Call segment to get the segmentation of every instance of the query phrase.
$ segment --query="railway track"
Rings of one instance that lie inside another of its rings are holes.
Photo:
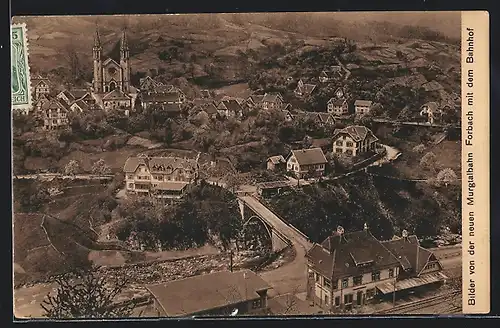
[[[453,291],[449,292],[428,298],[422,300],[416,301],[406,304],[401,305],[390,309],[381,311],[375,314],[426,314],[437,313],[448,314],[459,313],[461,312],[461,308],[454,305],[449,302],[448,301],[457,296],[461,296],[461,291]],[[432,312],[427,310],[432,309]]]

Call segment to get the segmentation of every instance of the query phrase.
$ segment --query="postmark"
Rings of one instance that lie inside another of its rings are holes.
[[[12,103],[12,110],[25,109],[30,109],[32,104],[31,103],[30,73],[28,61],[28,48],[27,29],[25,24],[14,24],[11,28],[11,81]]]

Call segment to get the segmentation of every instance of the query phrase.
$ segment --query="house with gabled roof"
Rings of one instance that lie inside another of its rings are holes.
[[[294,93],[296,97],[306,97],[312,94],[316,87],[316,85],[314,84],[304,83],[302,79],[301,78],[298,82],[296,89],[295,88]]]
[[[323,125],[327,125],[331,126],[335,125],[336,121],[334,115],[330,113],[326,113],[321,112],[317,113],[318,118],[318,122]]]
[[[264,97],[264,95],[251,95],[246,99],[244,100],[243,105],[251,109],[260,108],[262,108],[262,101]]]
[[[281,113],[283,117],[285,122],[292,122],[294,119],[294,115],[288,110],[281,110]]]
[[[67,105],[71,105],[76,99],[74,95],[68,90],[65,89],[58,94],[57,94],[56,98],[60,100],[65,102]]]
[[[292,150],[286,159],[287,166],[286,167],[287,171],[292,173],[298,178],[311,177],[315,177],[322,176],[325,171],[326,165],[328,162],[321,148],[311,148],[307,149],[302,149]]]
[[[217,107],[212,103],[210,103],[203,106],[203,111],[207,113],[208,117],[213,118],[214,118],[217,116],[218,112]]]
[[[380,241],[373,236],[366,225],[362,231],[346,232],[340,226],[320,244],[316,244],[306,253],[307,265],[307,285],[306,298],[313,301],[315,305],[332,312],[364,306],[373,300],[396,297],[398,292],[433,286],[439,286],[448,278],[441,272],[442,266],[432,252],[419,246],[416,236],[407,237],[404,232],[404,238],[388,241]]]
[[[349,113],[347,100],[344,98],[342,98],[333,97],[328,100],[327,105],[327,112],[333,114],[337,116],[345,115]]]
[[[249,314],[266,314],[268,306],[268,292],[272,287],[257,274],[249,270],[242,270],[238,271],[222,271],[199,275],[158,284],[145,286],[152,297],[153,308],[157,310],[158,316],[170,317],[213,316],[229,316],[235,313],[244,315]]]
[[[378,139],[371,130],[364,126],[355,125],[349,126],[342,129],[337,129],[332,137],[333,145],[333,152],[336,154],[346,154],[351,156],[355,156],[368,151],[375,151]]]
[[[285,168],[286,162],[285,158],[281,155],[275,155],[277,156],[272,156],[267,159],[266,164],[268,170],[274,170],[281,167]]]
[[[198,175],[198,162],[194,159],[190,159],[174,157],[159,157],[136,156],[129,157],[125,163],[123,170],[125,175],[126,191],[130,193],[142,195],[154,195],[163,198],[180,198],[186,190],[187,186],[195,181]]]
[[[355,114],[358,115],[363,115],[367,114],[371,111],[372,105],[372,101],[368,100],[365,100],[357,99],[354,104],[355,110]]]
[[[40,75],[36,75],[33,77],[31,77],[31,81],[32,95],[34,101],[35,101],[41,96],[45,95],[49,95],[51,91],[53,86],[49,79]]]
[[[114,89],[114,90],[104,95],[102,99],[103,106],[105,110],[122,109],[127,110],[131,110],[132,101],[131,96],[122,92],[122,91],[118,89]]]
[[[82,113],[90,110],[90,107],[84,100],[80,99],[74,102],[69,106],[72,112]]]
[[[319,76],[319,81],[322,83],[327,83],[331,81],[342,77],[342,70],[341,66],[337,65],[334,65],[329,68],[322,71]]]
[[[224,100],[219,103],[217,107],[217,111],[218,113],[221,117],[230,118],[239,118],[243,115],[243,110],[239,103],[234,99],[227,99],[229,100]]]
[[[69,123],[68,117],[68,113],[70,110],[68,105],[62,100],[55,98],[44,102],[40,106],[39,112],[43,123],[43,128],[46,130],[51,130],[63,128],[67,127]]]
[[[261,108],[264,109],[268,110],[277,109],[282,109],[283,107],[283,98],[281,94],[279,93],[266,93],[263,97],[261,101]]]

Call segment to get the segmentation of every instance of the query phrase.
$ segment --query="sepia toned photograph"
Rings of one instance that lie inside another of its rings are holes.
[[[146,318],[158,317],[339,316],[441,314],[463,314],[462,253],[462,12],[308,12],[300,13],[253,13],[97,16],[14,16],[11,30],[13,198],[13,246],[14,314],[17,319]]]

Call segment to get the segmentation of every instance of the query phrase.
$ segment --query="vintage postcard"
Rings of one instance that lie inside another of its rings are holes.
[[[14,314],[16,318],[90,318],[239,316],[343,316],[488,313],[490,304],[489,205],[489,39],[488,12],[356,12],[252,13],[98,16],[46,16],[14,17],[12,21],[13,243]]]

